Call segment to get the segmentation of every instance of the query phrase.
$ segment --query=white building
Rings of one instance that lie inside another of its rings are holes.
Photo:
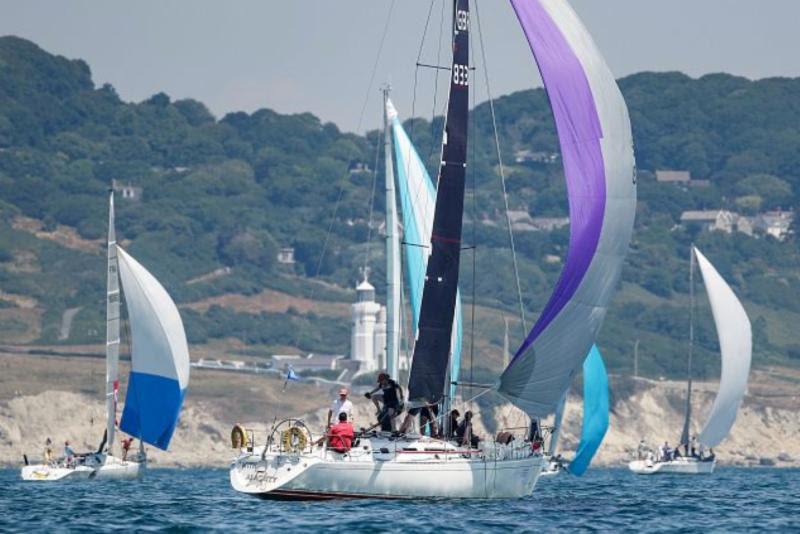
[[[359,362],[359,372],[368,372],[383,369],[385,365],[386,341],[386,308],[375,301],[375,288],[370,284],[366,277],[357,287],[357,301],[352,306],[351,360]]]
[[[721,231],[727,233],[732,233],[738,219],[738,215],[729,211],[720,209],[721,210],[696,210],[684,211],[680,217],[680,221],[684,226],[693,225],[701,226],[704,231]]]

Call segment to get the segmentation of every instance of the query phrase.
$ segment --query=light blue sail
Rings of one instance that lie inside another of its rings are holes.
[[[391,126],[395,149],[396,171],[404,231],[404,252],[410,299],[413,317],[412,326],[416,338],[425,276],[430,248],[430,243],[436,199],[436,189],[422,161],[399,120],[397,112],[390,100],[386,101],[386,113]],[[462,311],[460,293],[456,299],[456,305],[451,345],[450,380],[458,380],[461,363],[462,329]],[[456,386],[451,385],[449,395],[452,400],[456,391]]]
[[[609,423],[609,390],[608,377],[602,357],[596,345],[593,345],[583,364],[584,396],[584,402],[583,423],[581,437],[575,457],[569,464],[569,472],[579,477],[587,470],[607,431]]]

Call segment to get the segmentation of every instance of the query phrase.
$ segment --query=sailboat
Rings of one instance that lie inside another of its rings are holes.
[[[636,191],[631,133],[627,109],[614,79],[573,9],[562,0],[512,0],[512,5],[535,56],[550,99],[560,141],[570,205],[571,233],[569,251],[560,280],[540,317],[495,384],[488,387],[535,419],[551,414],[595,340],[619,277],[632,232]],[[544,462],[540,447],[527,432],[502,440],[485,439],[477,448],[426,436],[372,431],[360,434],[348,452],[337,452],[314,440],[304,422],[289,418],[274,425],[264,445],[247,444],[230,466],[230,483],[235,490],[267,499],[395,498],[511,498],[532,494]],[[447,403],[453,380],[448,376],[457,298],[467,155],[470,14],[468,0],[455,0],[453,7],[452,60],[450,84],[432,228],[408,389],[411,407]]]
[[[162,285],[139,263],[117,244],[114,223],[114,200],[112,191],[109,198],[106,311],[106,426],[102,442],[97,451],[51,460],[41,464],[23,466],[21,473],[23,480],[44,481],[88,479],[128,479],[140,477],[147,463],[144,442],[166,451],[176,426],[189,379],[189,353],[184,328],[178,309]],[[120,313],[120,280],[124,294],[130,324],[131,366],[125,403],[118,430],[140,440],[139,452],[129,454],[125,447],[120,458],[111,452],[117,433],[117,410],[119,383]]]
[[[640,451],[641,457],[629,463],[629,469],[637,474],[712,474],[717,461],[713,453],[704,455],[704,448],[712,449],[725,439],[732,427],[746,390],[752,355],[752,335],[750,322],[745,310],[733,291],[709,261],[696,247],[692,246],[690,253],[690,319],[687,394],[684,424],[676,453],[683,446],[684,454],[680,455],[663,451],[657,456],[650,452]],[[719,389],[706,422],[697,439],[691,438],[692,357],[694,340],[694,282],[695,260],[699,267],[705,285],[718,335],[721,355],[721,373]]]
[[[588,468],[608,429],[609,423],[609,394],[608,375],[601,355],[597,346],[593,345],[591,350],[583,364],[583,420],[580,440],[574,458],[568,462],[557,453],[566,397],[562,400],[556,412],[554,426],[546,456],[548,463],[542,471],[542,476],[553,476],[565,471],[577,476],[582,475]]]

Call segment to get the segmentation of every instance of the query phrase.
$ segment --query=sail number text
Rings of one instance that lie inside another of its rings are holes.
[[[456,27],[458,31],[466,31],[468,28],[469,19],[469,15],[467,11],[463,10],[458,10],[456,16]]]
[[[469,70],[468,66],[459,64],[453,64],[453,83],[457,85],[468,86],[468,80]]]

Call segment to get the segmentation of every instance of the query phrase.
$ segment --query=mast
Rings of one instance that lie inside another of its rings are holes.
[[[686,409],[684,424],[679,445],[689,443],[690,439],[691,404],[692,382],[692,365],[694,337],[694,310],[695,306],[694,283],[695,258],[694,251],[694,245],[692,244],[690,250],[690,273],[689,277],[690,289],[690,314],[689,337],[688,364],[687,374],[688,376],[687,390]]]
[[[387,294],[386,352],[387,372],[393,379],[398,380],[398,371],[400,331],[400,302],[401,284],[400,249],[393,164],[391,131],[388,118],[387,107],[389,96],[389,86],[383,88],[384,111],[385,182],[386,204],[385,224],[386,230],[386,257],[387,265],[386,272]]]
[[[438,403],[449,389],[447,379],[453,323],[457,295],[462,229],[466,167],[468,107],[469,101],[468,83],[469,71],[469,13],[468,0],[455,0],[453,7],[453,52],[448,105],[444,132],[429,260],[427,266],[419,319],[418,338],[415,345],[409,384],[409,399],[414,403]]]
[[[114,439],[118,389],[119,385],[118,366],[120,338],[120,296],[117,252],[114,219],[114,196],[112,191],[109,198],[109,214],[107,252],[107,297],[106,368],[106,410],[107,414],[106,429],[106,450],[111,451]]]

